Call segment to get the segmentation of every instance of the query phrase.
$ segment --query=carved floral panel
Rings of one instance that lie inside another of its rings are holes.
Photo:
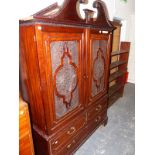
[[[55,106],[56,118],[59,118],[63,116],[78,106],[79,100],[78,81],[78,42],[76,41],[53,41],[51,44],[51,52],[52,68],[52,72],[54,84],[54,92]]]
[[[93,97],[98,94],[103,90],[104,90],[104,84],[105,68],[105,60],[107,44],[107,41],[103,40],[93,40],[92,45],[92,97]]]

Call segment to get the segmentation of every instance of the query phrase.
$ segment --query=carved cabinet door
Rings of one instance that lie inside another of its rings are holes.
[[[107,34],[90,34],[90,52],[86,55],[88,55],[88,74],[88,84],[87,84],[89,88],[87,92],[88,92],[87,97],[87,103],[89,106],[92,102],[93,103],[101,97],[105,95],[107,92],[107,84],[109,61],[109,52],[110,46],[109,48],[110,42],[110,36]]]
[[[77,33],[69,32],[70,31],[65,29],[65,31],[49,32],[44,32],[42,35],[42,42],[46,60],[46,64],[44,67],[45,72],[46,70],[47,78],[47,85],[46,90],[48,90],[48,96],[50,97],[49,102],[49,106],[51,106],[52,111],[50,112],[51,118],[51,127],[59,123],[60,124],[66,120],[66,118],[70,118],[74,113],[74,115],[84,109],[83,98],[82,99],[83,88],[82,79],[83,69],[82,64],[83,47],[82,42],[83,34],[82,32]]]

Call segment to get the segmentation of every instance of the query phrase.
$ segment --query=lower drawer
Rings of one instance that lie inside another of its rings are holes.
[[[52,150],[58,150],[61,146],[65,144],[66,142],[67,141],[77,134],[81,129],[83,129],[86,124],[86,113],[83,113],[83,114],[79,116],[67,125],[64,127],[65,128],[56,133],[54,137],[52,139],[51,144]]]
[[[93,120],[90,122],[89,123],[87,129],[88,127],[89,132],[94,131],[92,130],[97,129],[95,128],[101,124],[101,123],[105,123],[104,122],[107,118],[107,113],[103,112],[102,112],[91,119]]]
[[[100,100],[99,100],[97,104],[93,105],[90,107],[89,108],[87,112],[88,119],[89,120],[87,121],[91,123],[94,117],[95,117],[100,113],[106,113],[107,109],[107,99],[103,99],[105,100],[102,99]]]
[[[93,117],[91,122],[89,122],[84,126],[68,139],[64,140],[62,144],[60,140],[60,146],[59,143],[57,149],[54,148],[52,143],[53,141],[53,137],[46,135],[41,134],[41,133],[34,125],[33,130],[34,128],[34,133],[33,137],[34,139],[34,143],[36,146],[35,154],[38,155],[71,155],[78,149],[80,145],[82,145],[85,140],[87,140],[87,138],[102,124],[100,123],[105,123],[107,119],[107,114],[102,112],[98,114],[96,115],[98,116]],[[77,118],[79,118],[78,116]]]
[[[66,143],[63,147],[59,152],[54,152],[55,155],[71,155],[76,151],[74,150],[78,150],[77,149],[80,145],[81,144],[84,142],[84,139],[85,141],[88,134],[88,132],[85,127],[83,130],[78,133],[80,134],[78,134],[73,138],[67,142]]]
[[[95,129],[106,119],[106,113],[101,113],[99,114],[95,117],[93,118],[91,123],[87,124],[89,125],[87,126],[81,131],[73,138],[69,140],[69,141],[65,143],[59,152],[56,151],[52,152],[56,155],[72,155],[79,146],[86,140],[88,136],[92,134]]]

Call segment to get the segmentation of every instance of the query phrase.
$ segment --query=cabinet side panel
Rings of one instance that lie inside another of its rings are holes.
[[[19,36],[20,40],[19,39],[20,45],[20,71],[21,81],[20,83],[25,85],[26,86],[26,90],[28,94],[30,107],[30,111],[32,116],[32,120],[33,124],[37,125],[41,130],[45,130],[44,111],[41,93],[40,79],[39,74],[38,62],[37,57],[36,44],[34,38],[35,34],[34,27],[32,26],[20,26],[19,32]],[[22,90],[21,93],[24,93]],[[24,96],[24,94],[21,95]]]

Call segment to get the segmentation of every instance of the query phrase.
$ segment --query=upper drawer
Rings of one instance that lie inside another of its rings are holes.
[[[62,130],[57,133],[56,134],[51,142],[51,145],[54,150],[56,149],[63,144],[72,137],[76,135],[78,131],[84,127],[86,123],[86,115],[85,113],[75,119],[66,126],[65,126],[63,130]]]

